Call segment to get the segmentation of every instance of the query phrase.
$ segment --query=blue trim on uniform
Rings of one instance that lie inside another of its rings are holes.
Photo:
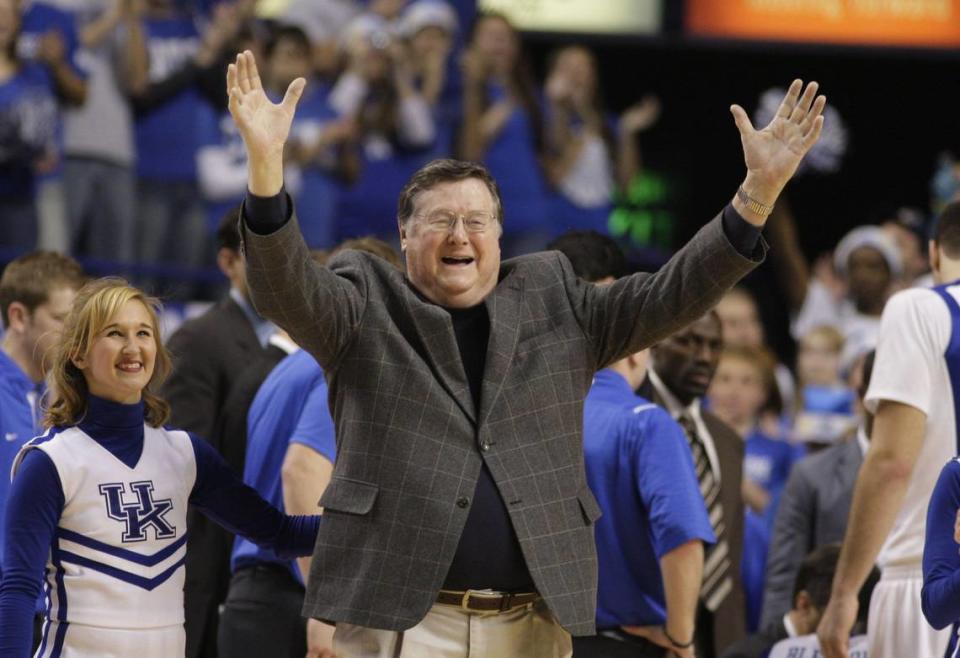
[[[186,543],[187,539],[186,533],[179,539],[152,555],[145,555],[98,541],[76,532],[59,527],[56,532],[56,537],[77,543],[91,549],[144,566],[150,567],[155,566],[170,556]]]
[[[952,295],[947,292],[947,288],[960,284],[960,281],[932,288],[945,302],[951,315],[951,338],[945,351],[944,356],[951,383],[951,392],[954,404],[956,453],[960,454],[960,330],[960,305]]]
[[[185,564],[185,556],[170,567],[153,578],[142,577],[102,563],[65,551],[61,551],[62,557],[68,562],[94,570],[140,588],[151,591],[168,580],[178,568]]]
[[[67,595],[64,583],[64,570],[62,566],[62,553],[54,543],[51,547],[51,555],[52,561],[57,570],[56,575],[58,602],[58,606],[57,617],[59,622],[50,658],[59,658],[62,652],[66,634],[69,624],[66,617],[67,611]]]
[[[46,604],[46,612],[44,621],[42,627],[42,640],[36,655],[42,657],[44,654],[48,640],[50,625],[50,619],[52,603],[50,593],[52,586],[49,581],[49,571],[45,569],[44,580],[44,597]]]

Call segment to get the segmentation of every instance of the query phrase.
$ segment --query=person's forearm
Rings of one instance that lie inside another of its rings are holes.
[[[79,31],[79,38],[82,45],[88,49],[94,49],[99,47],[110,35],[119,23],[121,18],[120,4],[118,1],[114,6],[104,11],[95,19],[90,22]]]
[[[641,169],[641,155],[636,135],[626,130],[618,130],[616,148],[616,171],[617,183],[621,194],[626,194],[633,179]]]
[[[665,626],[670,638],[677,642],[686,643],[692,639],[695,628],[695,618],[702,577],[704,554],[702,542],[695,540],[681,545],[664,555],[660,560],[666,603],[667,616]]]
[[[483,92],[481,84],[468,82],[465,86],[463,107],[464,111],[460,142],[461,158],[470,161],[481,161],[485,150],[485,143],[483,139],[481,128],[481,122],[483,115]]]
[[[833,584],[834,596],[847,597],[856,596],[868,575],[901,507],[922,442],[925,425],[925,415],[913,407],[885,400],[880,402],[875,418],[871,445],[860,471],[855,488],[846,535]]]
[[[135,17],[129,17],[124,21],[125,35],[123,46],[123,54],[121,71],[124,85],[127,93],[133,97],[142,93],[149,84],[149,57],[146,45],[142,21]]]
[[[59,97],[63,99],[67,104],[78,106],[83,104],[86,100],[87,88],[87,82],[77,74],[66,60],[62,60],[50,66],[56,89]]]
[[[786,294],[788,305],[793,312],[798,312],[802,306],[807,293],[810,277],[810,268],[801,250],[794,216],[786,198],[781,198],[772,212],[768,238],[773,248],[771,258],[781,287]]]
[[[281,468],[281,478],[284,509],[287,514],[298,515],[317,514],[317,503],[331,480],[333,464],[317,452],[306,446],[298,443],[294,443],[289,446]],[[311,561],[311,557],[304,557],[296,560],[305,583],[308,579]]]

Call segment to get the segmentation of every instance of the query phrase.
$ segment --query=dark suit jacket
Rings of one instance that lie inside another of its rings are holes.
[[[741,490],[744,455],[744,441],[732,428],[708,411],[704,409],[701,413],[704,422],[714,441],[721,470],[721,497],[724,508],[724,520],[727,526],[727,534],[730,547],[734,589],[717,611],[712,615],[714,645],[718,656],[725,648],[746,636],[746,603],[740,576],[740,567],[742,559],[745,511]]]
[[[804,458],[795,464],[780,499],[769,551],[763,602],[761,628],[779,619],[793,606],[792,597],[795,579],[802,561],[810,551],[825,544],[843,541],[855,483],[863,458],[862,451],[855,437]]]
[[[346,250],[323,268],[311,260],[295,218],[265,237],[244,229],[248,281],[256,307],[314,356],[327,373],[338,447],[333,477],[322,498],[325,519],[314,552],[304,610],[306,616],[398,631],[417,625],[432,606],[453,559],[482,464],[486,463],[505,503],[535,586],[561,624],[575,636],[594,633],[597,573],[593,526],[600,511],[584,477],[582,438],[583,401],[597,369],[653,343],[701,316],[730,286],[758,263],[741,256],[726,239],[718,216],[655,275],[637,274],[603,287],[579,281],[566,257],[555,251],[503,261],[495,290],[484,300],[491,324],[479,409],[474,406],[448,311],[421,298],[403,274],[373,255]]]
[[[248,362],[248,367],[239,375],[231,388],[223,405],[215,434],[217,444],[220,448],[221,454],[236,473],[242,475],[244,471],[247,440],[247,420],[250,407],[260,387],[273,368],[289,354],[275,345],[268,345],[263,352]]]
[[[185,322],[170,338],[167,345],[173,356],[174,369],[161,392],[171,405],[171,425],[197,434],[212,444],[222,455],[225,447],[219,443],[216,430],[222,408],[232,384],[244,369],[263,351],[251,324],[241,308],[228,296],[200,317]],[[184,595],[186,615],[186,658],[216,658],[216,626],[218,605],[224,600],[229,580],[229,560],[232,536],[192,507],[188,513],[189,537],[187,547]]]

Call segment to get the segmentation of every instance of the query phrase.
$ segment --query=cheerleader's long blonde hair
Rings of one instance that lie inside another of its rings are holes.
[[[142,302],[149,313],[157,350],[152,376],[142,393],[146,422],[153,427],[159,427],[169,418],[170,405],[155,392],[171,370],[171,358],[161,341],[159,327],[160,302],[122,279],[110,277],[92,281],[81,288],[64,323],[60,341],[54,349],[51,368],[48,375],[48,390],[45,402],[43,423],[46,427],[75,425],[83,419],[87,409],[88,386],[82,371],[75,364],[76,359],[87,357],[95,339],[128,301],[135,300]]]

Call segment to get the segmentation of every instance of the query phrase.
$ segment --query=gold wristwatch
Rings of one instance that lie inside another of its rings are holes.
[[[749,210],[759,216],[766,218],[772,213],[774,206],[772,205],[766,205],[749,196],[743,189],[741,185],[737,190],[736,194],[742,203],[746,205]]]

